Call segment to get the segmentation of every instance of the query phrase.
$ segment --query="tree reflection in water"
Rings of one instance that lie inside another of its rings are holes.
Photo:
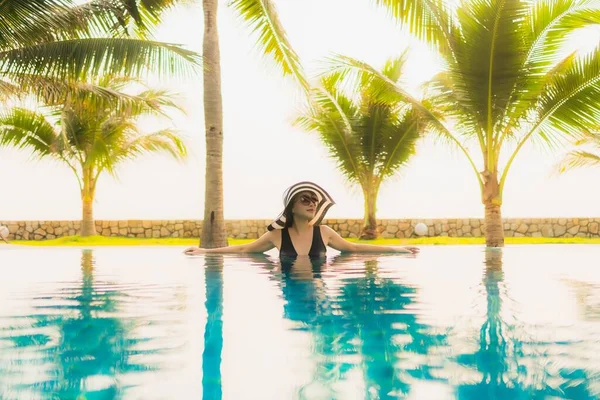
[[[502,319],[503,303],[507,297],[505,292],[502,249],[486,249],[485,254],[485,266],[482,285],[485,289],[486,303],[486,315],[479,333],[479,348],[475,353],[458,355],[457,362],[480,373],[481,379],[475,383],[460,384],[457,389],[458,398],[471,400],[488,399],[546,399],[550,398],[591,399],[597,398],[588,387],[589,373],[582,369],[561,368],[546,357],[547,346],[553,344],[530,341],[525,341],[526,335],[521,331],[523,327],[509,325]]]
[[[281,265],[283,298],[287,301],[284,307],[284,317],[303,323],[303,328],[312,334],[314,345],[314,357],[317,364],[313,381],[303,389],[310,390],[310,386],[316,384],[334,396],[340,382],[347,379],[349,371],[359,368],[364,382],[365,398],[386,398],[390,396],[403,396],[410,392],[411,382],[420,379],[437,380],[431,370],[442,367],[431,361],[430,354],[431,350],[445,343],[446,336],[419,320],[419,316],[410,308],[414,303],[418,289],[397,279],[386,278],[379,273],[379,261],[376,257],[368,259],[348,256],[339,256],[330,261],[301,259],[282,261]],[[323,279],[323,273],[336,269],[340,271],[351,263],[353,267],[352,273],[332,284]]]
[[[158,367],[141,361],[144,355],[153,355],[161,352],[160,348],[139,349],[139,345],[150,339],[134,336],[135,321],[119,317],[120,304],[127,296],[114,283],[95,280],[95,263],[93,250],[82,250],[81,263],[81,279],[74,284],[68,283],[64,289],[32,299],[39,304],[31,314],[12,317],[16,321],[27,321],[27,327],[16,322],[0,332],[2,337],[10,340],[11,345],[0,350],[9,361],[0,367],[0,373],[4,376],[15,376],[14,380],[3,385],[3,393],[31,394],[46,399],[119,399],[127,388],[119,382],[122,375],[153,370]]]
[[[223,345],[223,265],[224,263],[223,256],[217,255],[206,256],[204,268],[205,274],[205,292],[206,294],[205,305],[207,316],[204,332],[204,350],[202,356],[202,387],[203,399],[210,400],[220,400],[222,396],[221,369]]]

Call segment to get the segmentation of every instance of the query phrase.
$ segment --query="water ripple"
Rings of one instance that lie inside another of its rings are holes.
[[[585,257],[577,259],[576,247],[509,247],[502,251],[484,251],[479,247],[426,248],[418,257],[372,255],[336,256],[321,260],[281,260],[272,256],[212,256],[187,258],[170,248],[25,251],[0,252],[0,261],[5,273],[0,290],[0,399],[168,399],[172,398],[239,399],[376,399],[399,398],[424,399],[594,399],[600,394],[600,270],[590,267],[590,260],[600,256],[600,247],[583,252]]]

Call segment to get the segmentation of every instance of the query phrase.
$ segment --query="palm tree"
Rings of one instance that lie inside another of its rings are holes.
[[[364,227],[361,235],[361,239],[373,239],[378,236],[376,216],[376,203],[379,190],[384,180],[394,175],[400,168],[406,164],[415,151],[415,145],[422,131],[419,115],[411,104],[404,101],[397,93],[379,85],[372,77],[366,76],[366,80],[350,84],[357,96],[349,97],[342,92],[348,85],[347,79],[340,79],[340,74],[332,73],[321,78],[321,87],[313,90],[312,106],[297,121],[307,130],[318,132],[324,144],[328,147],[330,155],[337,161],[339,168],[349,181],[362,187],[364,199]],[[399,81],[406,59],[406,52],[401,57],[389,60],[380,73],[395,84]]]
[[[76,82],[104,74],[135,76],[150,71],[165,74],[191,72],[199,58],[197,54],[175,45],[146,40],[151,36],[153,26],[160,22],[160,13],[176,4],[176,0],[131,1],[127,0],[102,1],[94,0],[80,4],[72,0],[5,0],[0,3],[0,102],[11,96],[24,93],[45,94],[54,90],[56,85],[63,87],[68,81],[71,86],[78,86]],[[82,86],[80,90],[90,91],[90,86]]]
[[[202,234],[200,242],[201,246],[207,248],[222,247],[228,244],[225,227],[223,207],[223,176],[222,168],[223,146],[223,122],[219,39],[217,27],[217,20],[218,0],[203,0],[204,21],[203,52],[206,67],[203,73],[204,106],[206,153],[204,214]]]
[[[203,228],[200,246],[206,248],[222,247],[227,245],[223,208],[223,178],[222,174],[223,142],[223,123],[219,39],[217,25],[218,0],[203,0],[204,20],[203,49],[203,60],[206,67],[204,71],[204,103],[206,150],[205,194]],[[308,90],[308,83],[304,77],[302,68],[297,55],[292,48],[281,24],[274,5],[271,0],[233,0],[230,4],[247,24],[252,31],[258,33],[258,43],[264,53],[272,57],[285,75],[292,75],[304,90]]]
[[[337,64],[341,71],[359,71],[377,76],[380,83],[394,89],[429,117],[430,129],[458,147],[470,163],[481,190],[481,199],[485,209],[485,230],[487,247],[504,246],[504,235],[501,214],[503,191],[510,168],[523,146],[533,140],[554,144],[561,138],[577,136],[600,120],[600,53],[598,49],[586,55],[571,54],[566,56],[561,54],[566,40],[573,31],[600,22],[600,2],[585,0],[541,0],[533,1],[511,0],[496,1],[464,0],[454,9],[443,0],[377,0],[397,19],[408,26],[417,37],[428,42],[445,62],[445,69],[430,82],[428,95],[425,100],[415,98],[370,66],[346,57],[338,57]],[[500,166],[500,155],[507,161]]]
[[[575,142],[575,149],[569,151],[559,165],[558,168],[561,173],[568,171],[575,168],[594,166],[600,166],[600,135],[596,133],[596,134],[588,132],[584,133],[582,138]]]
[[[114,175],[118,166],[125,161],[136,158],[145,153],[164,151],[176,158],[183,158],[186,154],[185,146],[174,130],[169,128],[143,135],[136,125],[137,119],[142,116],[154,115],[163,116],[166,110],[175,106],[170,95],[164,91],[148,89],[134,96],[127,96],[128,102],[95,102],[94,98],[81,93],[66,94],[68,101],[62,105],[50,107],[51,112],[46,115],[41,112],[15,107],[6,115],[0,117],[0,144],[31,149],[36,156],[53,158],[67,165],[74,172],[79,185],[83,207],[81,233],[82,237],[96,234],[93,214],[93,205],[98,179],[103,172],[108,172]],[[120,90],[131,80],[111,77],[104,77],[95,84],[102,87],[125,96]]]

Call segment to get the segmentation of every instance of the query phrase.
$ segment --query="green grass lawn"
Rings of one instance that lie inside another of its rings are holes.
[[[77,236],[69,236],[56,239],[43,241],[34,241],[16,240],[11,242],[12,244],[34,246],[170,246],[194,246],[198,244],[198,239],[194,238],[161,238],[157,239],[151,238],[139,238],[107,237],[97,236],[85,238]],[[429,237],[405,239],[381,239],[370,241],[363,241],[356,239],[347,239],[352,242],[365,243],[383,245],[480,245],[485,243],[484,238]],[[532,238],[528,237],[514,238],[509,237],[505,240],[507,244],[600,244],[600,238]],[[236,245],[248,243],[252,241],[251,239],[229,239],[229,245]]]

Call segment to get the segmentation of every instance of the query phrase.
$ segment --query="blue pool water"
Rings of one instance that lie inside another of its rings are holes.
[[[509,246],[502,251],[486,251],[481,247],[425,247],[417,258],[394,255],[333,256],[325,262],[298,261],[295,265],[270,256],[219,256],[186,258],[179,248],[22,248],[0,245],[0,399],[361,399],[595,399],[600,393],[600,246],[582,245]]]

